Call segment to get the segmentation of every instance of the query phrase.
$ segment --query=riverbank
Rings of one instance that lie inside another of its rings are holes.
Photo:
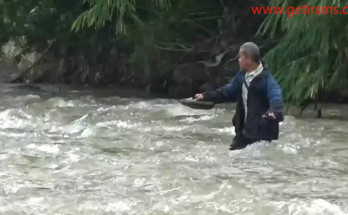
[[[130,89],[141,89],[157,96],[165,96],[171,98],[180,98],[189,97],[197,93],[222,86],[228,82],[235,74],[238,70],[238,64],[236,59],[231,59],[232,55],[236,55],[238,48],[218,54],[211,59],[204,60],[186,59],[185,63],[177,64],[173,62],[163,64],[162,68],[156,67],[157,71],[145,72],[146,68],[140,69],[136,68],[136,63],[132,63],[128,57],[122,56],[113,63],[92,63],[87,59],[77,60],[74,55],[69,60],[67,56],[60,58],[55,58],[51,55],[46,53],[46,55],[36,53],[22,54],[20,49],[10,42],[3,47],[3,55],[1,67],[12,67],[6,71],[8,78],[4,81],[0,82],[23,83],[67,84],[72,85],[90,86],[95,88],[104,87],[114,87]],[[187,56],[192,53],[186,53]],[[197,58],[197,56],[192,57]]]
[[[153,72],[153,76],[147,76],[143,73],[135,73],[130,70],[133,66],[120,64],[118,67],[126,68],[128,69],[120,73],[121,70],[113,71],[103,70],[101,73],[94,71],[93,74],[99,74],[99,79],[96,77],[91,79],[85,78],[79,81],[78,79],[67,81],[64,78],[65,73],[74,74],[79,74],[79,72],[69,71],[69,66],[64,59],[59,61],[59,60],[50,59],[50,61],[36,63],[40,59],[40,55],[33,53],[25,55],[21,55],[19,62],[16,56],[19,52],[13,44],[10,43],[3,48],[5,56],[0,64],[1,75],[0,82],[5,83],[13,83],[12,86],[26,90],[41,91],[52,96],[66,94],[67,88],[85,89],[88,88],[88,92],[93,91],[106,93],[111,95],[115,93],[127,95],[140,96],[144,98],[164,98],[177,99],[191,97],[197,93],[223,86],[232,78],[239,68],[235,59],[229,59],[236,50],[230,53],[215,57],[218,62],[216,65],[212,65],[205,61],[193,62],[177,66],[167,70],[167,72]],[[320,101],[330,105],[320,105],[316,111],[313,105],[309,105],[301,115],[299,107],[292,107],[287,110],[289,114],[298,117],[325,117],[344,118],[344,114],[340,114],[340,111],[332,110],[332,106],[348,103],[348,93],[344,90],[339,92],[328,94]],[[103,83],[103,78],[109,77],[104,72],[112,73],[119,78],[113,78]],[[89,71],[89,65],[86,65],[87,70],[79,69],[84,72]]]

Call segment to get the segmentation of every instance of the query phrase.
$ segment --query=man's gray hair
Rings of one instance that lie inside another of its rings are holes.
[[[261,59],[259,47],[254,43],[252,42],[246,42],[240,47],[245,55],[252,58],[255,62],[259,62]]]

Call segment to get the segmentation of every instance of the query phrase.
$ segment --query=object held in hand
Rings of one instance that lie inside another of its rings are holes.
[[[262,116],[265,118],[270,119],[272,120],[276,118],[275,114],[273,113],[268,113]]]
[[[189,107],[193,109],[201,109],[208,110],[214,108],[215,104],[213,102],[203,101],[196,101],[192,98],[186,98],[188,99],[183,99],[179,100],[180,103],[185,106]]]

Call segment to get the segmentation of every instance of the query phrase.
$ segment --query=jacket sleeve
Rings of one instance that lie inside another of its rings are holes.
[[[267,113],[274,113],[276,117],[276,120],[280,122],[284,120],[284,105],[281,88],[278,83],[274,78],[272,75],[269,75],[267,82],[267,94],[270,106],[269,111],[268,109]]]
[[[221,103],[232,102],[236,102],[238,97],[238,93],[241,86],[241,77],[242,73],[240,70],[233,79],[232,81],[227,84],[223,87],[212,91],[210,91],[203,93],[204,99],[206,101],[212,101],[217,104]]]

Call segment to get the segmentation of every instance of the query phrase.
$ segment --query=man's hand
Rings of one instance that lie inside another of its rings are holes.
[[[194,101],[202,101],[204,98],[205,97],[201,94],[196,94],[194,98]]]
[[[265,118],[273,120],[276,119],[276,118],[275,114],[271,112],[272,113],[268,113],[262,116]]]

